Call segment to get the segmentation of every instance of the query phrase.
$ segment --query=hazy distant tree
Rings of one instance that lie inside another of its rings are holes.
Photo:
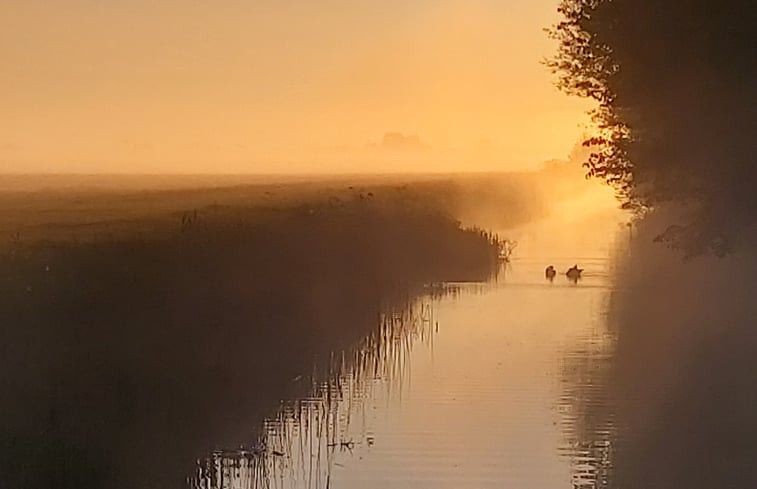
[[[757,221],[757,168],[753,165],[757,151],[757,82],[757,8],[745,0],[715,2],[710,0],[562,0],[558,9],[563,18],[549,33],[560,42],[557,54],[547,63],[558,76],[558,86],[569,94],[592,98],[598,103],[593,115],[599,132],[586,142],[595,149],[586,163],[589,173],[614,185],[625,206],[641,213],[665,203],[679,204],[687,209],[689,218],[660,237],[691,254],[728,251],[741,230]]]

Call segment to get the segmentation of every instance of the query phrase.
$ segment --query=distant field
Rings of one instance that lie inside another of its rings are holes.
[[[92,241],[177,230],[185,213],[207,213],[230,207],[277,209],[301,206],[337,205],[355,199],[369,199],[432,208],[470,225],[492,228],[502,228],[526,221],[544,213],[550,202],[568,195],[571,184],[565,173],[576,179],[575,171],[562,170],[526,173],[406,176],[397,175],[324,177],[224,176],[42,176],[0,175],[0,248],[15,243],[33,243],[41,240],[64,241]]]

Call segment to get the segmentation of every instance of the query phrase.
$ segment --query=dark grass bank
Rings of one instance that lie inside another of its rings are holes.
[[[0,386],[0,477],[5,488],[103,488],[178,487],[198,457],[217,447],[232,447],[252,440],[254,429],[291,387],[291,378],[307,372],[318,355],[353,342],[374,328],[382,310],[411,299],[423,285],[431,282],[485,280],[496,270],[498,246],[494,238],[476,230],[463,230],[454,220],[425,208],[378,204],[363,198],[354,201],[265,210],[224,207],[182,215],[171,232],[81,243],[70,242],[14,246],[0,258]]]

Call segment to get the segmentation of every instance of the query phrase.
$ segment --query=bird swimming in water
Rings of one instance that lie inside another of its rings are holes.
[[[578,268],[577,264],[567,270],[566,275],[567,276],[569,280],[573,281],[575,284],[581,278],[581,274],[583,271],[583,269]]]
[[[545,278],[551,282],[552,281],[553,281],[557,273],[553,265],[549,265],[545,270]]]

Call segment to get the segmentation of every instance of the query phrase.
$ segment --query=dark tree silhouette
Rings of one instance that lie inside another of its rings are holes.
[[[599,131],[584,143],[595,149],[585,164],[590,176],[599,177],[615,187],[624,206],[642,214],[665,205],[685,209],[681,223],[674,223],[658,238],[690,254],[712,252],[725,255],[757,220],[757,170],[753,165],[757,148],[755,136],[757,113],[755,76],[757,72],[757,8],[747,0],[716,2],[705,0],[660,1],[656,0],[562,0],[558,9],[564,19],[552,28],[549,34],[559,42],[558,52],[546,63],[558,77],[557,85],[569,94],[592,98],[598,103],[592,115]]]

